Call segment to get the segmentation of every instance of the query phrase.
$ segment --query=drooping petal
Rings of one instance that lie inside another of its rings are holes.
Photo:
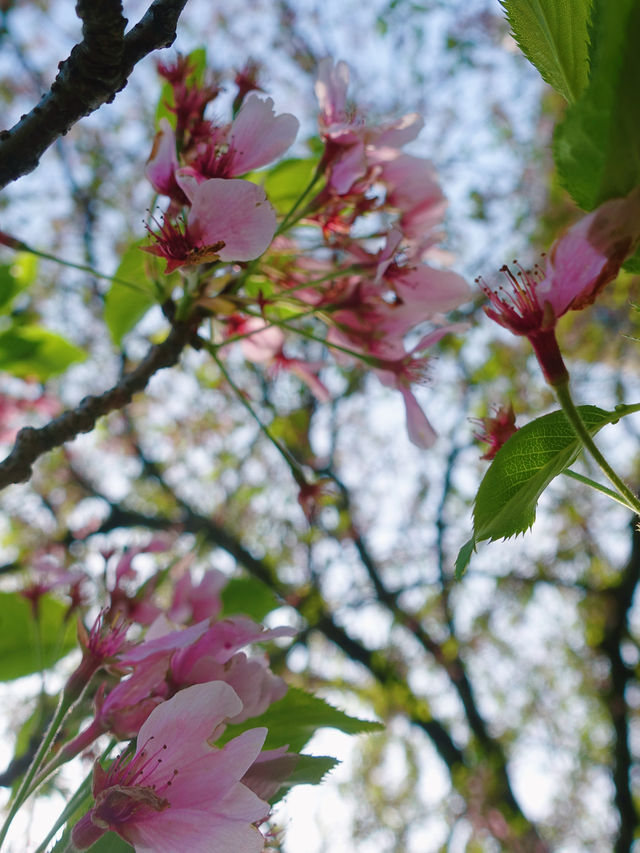
[[[408,387],[398,386],[404,400],[406,412],[406,423],[408,435],[412,443],[422,449],[427,449],[433,445],[437,437],[437,435],[426,417],[414,395]]]
[[[276,230],[276,215],[262,188],[248,181],[237,179],[219,179],[213,178],[198,184],[193,191],[191,182],[187,192],[184,181],[180,183],[187,195],[191,195],[192,205],[188,221],[189,227],[197,243],[202,247],[212,246],[223,243],[216,253],[222,261],[248,261],[259,257],[269,246]]]
[[[273,107],[273,100],[268,97],[265,101],[253,94],[246,99],[232,124],[229,143],[232,154],[232,175],[240,175],[269,164],[283,154],[295,140],[300,123],[293,115],[286,113],[276,116]]]

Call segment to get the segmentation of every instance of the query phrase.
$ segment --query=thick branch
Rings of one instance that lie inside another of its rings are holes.
[[[73,48],[69,57],[59,65],[59,72],[48,93],[43,96],[40,102],[11,129],[0,132],[0,188],[36,168],[42,155],[53,142],[68,131],[78,120],[114,99],[117,92],[123,89],[136,63],[153,50],[171,45],[175,39],[177,20],[188,0],[154,0],[142,19],[124,36],[126,20],[123,16],[121,0],[78,0],[76,10],[83,23],[83,40]]]
[[[66,411],[42,428],[25,427],[19,431],[12,451],[0,464],[0,488],[29,479],[33,465],[38,457],[83,433],[91,431],[99,417],[123,407],[129,403],[135,393],[144,390],[150,378],[161,369],[172,366],[179,360],[180,355],[193,333],[192,324],[175,323],[167,339],[160,344],[153,346],[136,368],[123,376],[115,386],[98,396],[86,396],[76,408]]]
[[[640,533],[637,528],[637,517],[632,523],[632,545],[630,557],[621,577],[619,584],[605,591],[605,604],[609,604],[606,628],[600,647],[609,660],[610,672],[610,683],[605,699],[614,730],[613,765],[612,771],[615,790],[615,802],[619,815],[620,824],[614,849],[616,853],[629,853],[634,845],[640,819],[631,788],[631,772],[633,763],[630,749],[629,710],[626,692],[628,683],[634,678],[633,670],[626,665],[622,656],[621,645],[628,633],[628,617],[640,576]]]

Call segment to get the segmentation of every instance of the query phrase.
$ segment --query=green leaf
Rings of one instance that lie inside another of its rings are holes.
[[[352,717],[330,705],[322,699],[307,693],[300,689],[291,687],[282,699],[272,704],[264,714],[234,725],[229,725],[219,742],[225,743],[245,730],[265,726],[268,730],[264,749],[271,749],[288,745],[291,752],[299,752],[319,728],[331,727],[347,734],[354,734],[378,731],[384,728],[381,724]]]
[[[281,605],[277,598],[267,585],[256,578],[232,578],[221,592],[222,606],[222,613],[223,617],[240,614],[244,614],[258,622],[262,621],[267,614]]]
[[[15,325],[0,334],[0,369],[19,377],[35,377],[42,381],[65,371],[70,364],[86,359],[85,352],[62,337],[35,325]]]
[[[305,784],[317,785],[321,783],[329,772],[340,763],[337,759],[326,756],[316,756],[300,754],[294,770],[284,782],[278,791],[269,801],[272,806],[281,800],[288,792],[292,788],[298,785]]]
[[[0,681],[7,681],[49,668],[72,649],[77,646],[74,620],[64,621],[68,606],[47,594],[39,599],[38,624],[34,620],[29,602],[17,592],[0,592]]]
[[[5,313],[16,295],[20,292],[21,288],[19,283],[12,274],[12,265],[6,264],[0,266],[0,312]]]
[[[33,283],[37,275],[38,265],[38,259],[34,255],[24,252],[18,252],[11,264],[0,265],[0,313],[6,313],[15,297],[23,290]]]
[[[164,294],[169,292],[175,277],[165,276],[161,271],[161,260],[141,250],[142,246],[147,245],[147,240],[143,239],[135,242],[126,250],[114,277],[122,281],[113,281],[105,299],[105,320],[114,343],[120,347],[123,336],[134,328],[151,307],[161,301]],[[162,292],[156,284],[157,280],[163,282]],[[122,282],[129,282],[134,286],[128,286]]]
[[[589,69],[588,42],[588,26],[591,4],[591,0],[501,0],[516,41],[527,58],[537,68],[544,80],[552,86],[570,102],[575,101],[587,84]]]
[[[581,96],[567,111],[564,121],[557,128],[554,140],[554,154],[560,180],[581,208],[591,210],[609,198],[624,196],[640,183],[640,99],[638,95],[640,86],[640,0],[595,0],[591,31],[591,66],[589,84]]]
[[[278,213],[285,214],[289,211],[308,186],[312,178],[318,162],[315,158],[292,158],[282,161],[267,173],[264,182],[264,188],[268,198]]]
[[[465,573],[476,546],[476,542],[474,536],[461,547],[455,562],[455,577],[456,581],[460,581]]]
[[[538,498],[551,481],[574,462],[581,450],[581,445],[562,411],[555,411],[529,423],[512,435],[495,456],[480,485],[474,506],[474,541],[493,540],[519,535],[531,527],[535,519]],[[621,406],[611,413],[593,406],[579,406],[579,412],[590,433],[595,434],[604,426],[638,410],[639,406]],[[464,548],[471,555],[470,542]]]

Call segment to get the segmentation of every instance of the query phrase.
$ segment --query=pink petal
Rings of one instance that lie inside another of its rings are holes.
[[[287,113],[276,116],[273,107],[273,101],[270,97],[264,101],[252,93],[244,102],[232,125],[229,143],[233,152],[232,163],[233,175],[240,175],[268,164],[282,155],[294,141],[299,127],[299,121],[292,115]]]
[[[176,150],[176,141],[175,134],[168,120],[164,117],[159,124],[159,130],[155,138],[151,154],[145,169],[145,175],[157,192],[173,197],[179,189],[176,182],[175,173],[178,167],[178,160]]]
[[[192,853],[241,853],[261,853],[264,846],[264,838],[258,830],[248,822],[229,821],[222,817],[213,817],[196,809],[177,812],[169,809],[157,815],[154,820],[141,821],[127,828],[126,840],[135,846],[136,853],[175,853],[181,851]]]
[[[416,312],[414,326],[422,319],[427,319],[434,314],[451,310],[470,298],[471,291],[463,277],[451,271],[435,269],[426,265],[419,265],[413,268],[401,269],[390,277],[396,291],[407,307]]]
[[[267,733],[267,728],[256,728],[244,732],[220,749],[205,744],[206,752],[181,766],[177,765],[179,771],[166,795],[170,801],[172,810],[195,808],[227,816],[235,820],[254,819],[264,816],[265,805],[239,788],[232,797],[233,789],[259,755]],[[170,761],[164,753],[163,765]],[[184,693],[193,688],[187,688]]]
[[[188,220],[189,227],[201,247],[207,247],[222,242],[223,246],[217,253],[222,261],[247,261],[259,257],[269,246],[276,230],[276,215],[262,188],[248,181],[236,179],[220,179],[214,178],[199,183],[191,195],[192,205]],[[189,196],[183,179],[180,184]]]
[[[329,182],[332,189],[339,195],[347,194],[357,180],[365,175],[367,168],[364,143],[359,141],[346,147],[332,167]]]
[[[158,745],[167,744],[162,760],[165,766],[173,764],[180,769],[194,760],[210,753],[211,749],[206,742],[218,724],[242,711],[242,703],[231,687],[223,682],[217,681],[192,686],[179,691],[174,697],[155,708],[141,728],[138,737],[138,744],[143,746],[152,736]],[[184,726],[188,719],[188,727]]]
[[[288,747],[284,746],[277,749],[262,751],[256,760],[243,777],[242,782],[264,800],[268,800],[278,791],[282,784],[293,772],[299,760],[300,755],[287,752]]]
[[[411,113],[403,116],[392,123],[381,128],[375,139],[375,146],[399,148],[416,138],[424,125],[424,119],[417,113]]]
[[[399,385],[399,389],[402,394],[404,400],[406,411],[406,425],[409,438],[413,444],[423,449],[427,449],[433,445],[437,437],[437,435],[433,429],[410,389]]]
[[[250,317],[244,323],[241,332],[248,335],[241,340],[242,351],[247,360],[257,363],[270,363],[281,350],[284,343],[284,334],[278,326],[270,326],[264,319],[257,317]]]
[[[333,60],[327,57],[318,64],[318,75],[314,89],[322,114],[322,120],[325,125],[329,125],[338,122],[344,121],[346,108],[346,96],[349,80],[349,67],[344,61],[340,61],[334,66]]]
[[[170,652],[190,645],[205,633],[210,627],[209,619],[187,628],[171,631],[148,641],[142,643],[119,657],[119,662],[124,666],[132,665],[163,652]],[[158,621],[162,620],[162,626],[170,624],[162,616],[150,628],[151,632]]]
[[[285,358],[280,362],[281,366],[298,376],[308,387],[314,396],[321,402],[328,402],[330,398],[330,394],[327,388],[314,372],[312,366],[301,360],[292,358]]]
[[[607,201],[594,211],[580,220],[552,245],[547,259],[545,279],[535,289],[541,303],[550,302],[556,317],[560,317],[569,309],[578,310],[590,305],[604,286],[616,277],[622,264],[640,238],[640,192],[634,191],[625,198]]]

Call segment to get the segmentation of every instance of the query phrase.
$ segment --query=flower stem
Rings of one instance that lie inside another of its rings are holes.
[[[32,762],[26,773],[16,794],[6,819],[0,831],[0,847],[2,846],[10,826],[15,816],[30,792],[31,783],[42,764],[47,753],[54,739],[71,704],[71,700],[62,693],[57,709],[46,733],[40,744]]]
[[[59,830],[74,814],[80,807],[84,801],[90,798],[91,794],[91,782],[93,774],[93,768],[82,782],[65,807],[63,811],[46,837],[37,849],[35,853],[44,853],[48,845]],[[113,748],[117,741],[113,738],[101,755],[99,761],[103,761]]]
[[[62,266],[90,274],[92,277],[111,281],[115,283],[121,284],[135,291],[142,293],[149,294],[148,290],[139,284],[120,278],[116,276],[103,273],[87,265],[73,262],[41,250],[35,248],[21,241],[16,241],[16,249],[33,255],[40,258],[51,261]]]
[[[582,420],[570,394],[568,381],[553,386],[558,400],[566,417],[575,433],[583,445],[615,488],[618,495],[622,498],[621,502],[634,512],[640,515],[640,501],[633,492],[609,464],[596,445],[589,431]]]
[[[630,508],[626,500],[621,497],[616,491],[612,490],[592,479],[576,472],[570,469],[565,469],[562,473],[566,476],[587,485],[628,509]]]

